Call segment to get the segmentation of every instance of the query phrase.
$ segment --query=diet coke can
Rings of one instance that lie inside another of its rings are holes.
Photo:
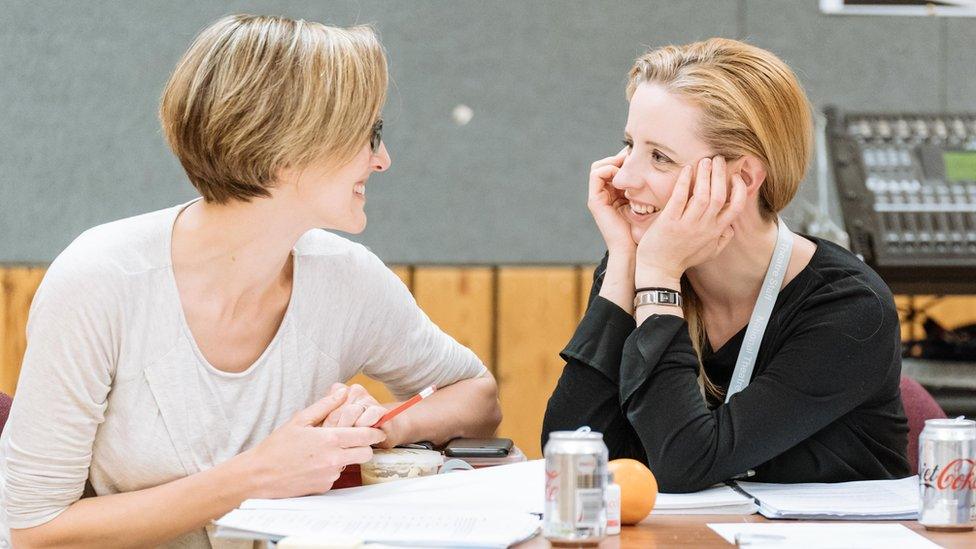
[[[601,433],[591,432],[586,426],[577,431],[552,432],[544,450],[546,474],[545,494],[544,535],[554,545],[596,545],[605,537],[607,522],[606,498],[608,451]]]
[[[974,477],[974,466],[976,455],[976,420],[954,419],[928,419],[919,438],[919,463],[920,500],[919,523],[931,530],[972,530],[974,526],[974,499],[976,492],[976,481]]]

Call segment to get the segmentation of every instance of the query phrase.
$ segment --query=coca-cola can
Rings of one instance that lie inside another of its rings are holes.
[[[587,427],[576,431],[566,431],[552,432],[544,450],[546,474],[545,494],[544,535],[554,545],[596,545],[605,537],[607,522],[606,498],[608,451],[601,433],[591,432]]]
[[[919,522],[929,530],[972,530],[974,526],[974,501],[976,497],[976,483],[974,466],[976,455],[976,421],[959,418],[955,419],[928,419],[919,438],[919,462],[920,501]]]

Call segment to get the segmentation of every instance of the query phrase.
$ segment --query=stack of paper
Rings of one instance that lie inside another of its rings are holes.
[[[759,501],[759,513],[768,518],[847,520],[911,520],[917,517],[919,505],[919,492],[918,477],[914,476],[898,480],[862,481],[828,484],[815,483],[801,484],[771,484],[747,482],[736,483],[741,489]]]
[[[249,539],[279,539],[286,536],[309,535],[326,539],[352,539],[372,543],[423,546],[505,547],[531,537],[539,530],[544,504],[544,462],[540,460],[488,468],[332,491],[322,495],[300,498],[247,500],[238,509],[216,521],[218,536]]]
[[[757,507],[753,499],[742,494],[730,487],[722,485],[713,487],[696,493],[675,494],[659,493],[651,516],[662,514],[712,514],[749,515],[756,512]]]

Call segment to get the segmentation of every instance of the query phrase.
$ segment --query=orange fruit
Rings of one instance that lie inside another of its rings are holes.
[[[634,525],[641,521],[649,515],[657,498],[658,488],[656,479],[651,471],[641,462],[631,459],[618,459],[609,462],[608,467],[614,476],[614,482],[620,486],[621,500],[621,523],[625,525]]]

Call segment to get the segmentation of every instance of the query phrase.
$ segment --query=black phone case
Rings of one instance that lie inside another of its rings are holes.
[[[508,439],[456,439],[449,442],[445,448],[444,454],[449,457],[504,457],[510,454],[512,446],[512,441]]]

